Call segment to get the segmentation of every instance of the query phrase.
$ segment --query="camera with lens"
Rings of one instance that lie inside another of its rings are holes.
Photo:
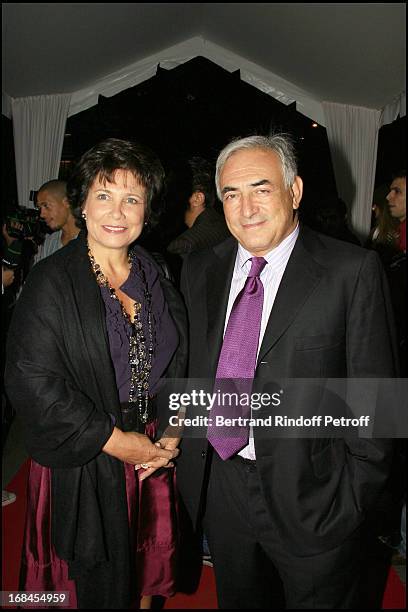
[[[2,255],[2,265],[11,269],[16,269],[24,265],[24,261],[30,258],[32,254],[36,252],[38,246],[42,244],[45,238],[47,231],[47,227],[44,221],[40,218],[39,211],[34,209],[18,207],[5,218],[6,231],[13,240],[8,246],[6,246]]]
[[[41,218],[37,209],[21,208],[18,208],[6,218],[6,229],[10,237],[21,240],[32,238],[37,245],[41,245],[47,232],[47,227],[45,223]]]

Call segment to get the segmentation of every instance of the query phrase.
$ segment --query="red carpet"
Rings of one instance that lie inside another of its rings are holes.
[[[8,485],[7,490],[14,492],[17,496],[17,501],[3,508],[2,526],[3,542],[3,568],[2,591],[17,591],[20,558],[24,524],[26,492],[26,484],[28,473],[28,461],[21,468],[18,473]],[[212,568],[204,566],[199,587],[196,593],[192,595],[178,594],[165,602],[164,609],[217,609],[217,602],[215,592],[215,582]],[[384,596],[382,609],[406,609],[406,589],[393,568],[390,567]]]
[[[388,576],[387,585],[383,601],[383,609],[406,609],[406,589],[395,570],[391,566]]]
[[[191,595],[180,593],[165,601],[164,609],[218,609],[215,588],[215,582],[213,569],[207,566],[203,566],[199,588],[197,592]]]

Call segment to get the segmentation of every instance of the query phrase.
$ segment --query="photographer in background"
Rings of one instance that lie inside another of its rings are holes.
[[[3,299],[2,314],[3,326],[8,327],[7,322],[10,318],[12,309],[27,275],[34,255],[37,251],[38,245],[42,242],[43,237],[39,232],[39,225],[29,209],[18,209],[13,214],[8,217],[2,225],[2,246],[1,250],[3,274],[7,271],[13,271],[13,281],[9,284],[3,283]]]
[[[4,351],[10,320],[17,300],[26,277],[32,265],[52,254],[78,235],[79,231],[71,211],[66,194],[66,182],[57,180],[51,180],[42,185],[36,196],[36,210],[25,208],[16,208],[12,215],[8,216],[2,226],[2,307],[1,311],[2,327],[1,336],[2,364],[6,363]],[[2,442],[3,448],[14,417],[14,411],[5,393],[2,390]],[[15,493],[2,489],[2,506],[13,503],[16,498]],[[46,233],[45,223],[52,232],[44,237]],[[3,381],[4,373],[2,365],[1,376]]]
[[[37,210],[28,208],[17,207],[14,211],[6,217],[5,221],[2,226],[2,262],[5,266],[14,270],[15,274],[15,282],[12,287],[21,286],[24,282],[32,263],[33,256],[37,253],[39,246],[43,243],[46,232],[46,227],[44,223],[40,218]]]
[[[6,217],[2,223],[1,244],[2,272],[1,336],[1,352],[2,356],[1,379],[3,383],[4,377],[5,349],[8,330],[14,307],[33,261],[33,257],[44,240],[45,225],[40,218],[37,210],[16,207],[14,211]],[[4,391],[4,384],[2,385],[2,446],[5,447],[6,440],[15,415],[14,411]],[[15,493],[2,488],[2,507],[14,502],[16,498]]]
[[[21,266],[24,240],[13,237],[22,231],[22,224],[15,221],[8,221],[2,225],[2,294],[1,317],[1,343],[2,365],[1,369],[2,391],[1,399],[2,401],[2,447],[4,447],[9,430],[14,416],[14,412],[10,403],[4,392],[4,377],[5,349],[7,332],[11,316],[17,297],[22,277],[22,268]],[[13,492],[2,489],[2,507],[12,503],[16,500],[16,496]],[[7,232],[9,230],[12,235]]]
[[[12,415],[8,414],[9,405],[5,396],[2,391],[2,446],[4,446],[5,439],[9,428],[9,424]],[[2,265],[2,295],[4,295],[5,288],[13,284],[14,278],[14,271],[6,266]],[[2,506],[6,506],[14,502],[16,499],[15,493],[2,489]],[[4,342],[2,342],[2,350],[3,352]],[[2,359],[2,363],[4,363],[4,359]],[[3,370],[2,372],[2,379],[3,377]]]
[[[55,252],[77,237],[79,232],[74,216],[72,214],[66,194],[66,182],[59,180],[50,180],[43,184],[38,191],[36,199],[36,206],[40,212],[40,216],[45,222],[52,233],[46,236],[44,243],[40,247],[34,259],[34,264]]]

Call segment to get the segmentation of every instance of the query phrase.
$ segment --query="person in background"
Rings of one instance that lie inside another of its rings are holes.
[[[217,203],[214,188],[213,170],[211,164],[203,158],[195,156],[187,160],[181,159],[173,163],[167,172],[165,197],[166,203],[166,210],[158,227],[160,236],[159,242],[164,244],[163,256],[169,264],[175,282],[179,287],[181,270],[183,259],[188,253],[199,250],[222,241],[229,235],[222,212],[217,212]]]
[[[216,185],[232,237],[214,247],[186,256],[180,283],[188,311],[190,344],[188,376],[192,379],[229,380],[240,386],[253,382],[257,390],[278,387],[282,379],[303,379],[395,377],[397,364],[392,331],[387,314],[391,311],[385,277],[378,255],[364,248],[318,233],[298,223],[298,212],[304,185],[298,174],[294,147],[287,135],[277,134],[269,137],[253,136],[231,142],[221,152],[216,163]],[[211,410],[207,438],[182,438],[177,468],[179,490],[194,527],[202,523],[212,552],[219,604],[221,609],[271,609],[283,604],[289,609],[358,609],[366,520],[388,478],[392,446],[390,440],[358,438],[348,430],[343,437],[283,437],[265,432],[263,426],[241,426],[234,435],[216,426],[220,412]],[[302,393],[298,403],[302,411],[316,409],[315,402],[307,403]],[[282,409],[286,415],[295,408],[284,395]],[[276,407],[269,407],[262,414],[276,413]],[[332,409],[332,399],[321,410]],[[279,602],[283,586],[285,602]]]
[[[2,265],[2,296],[4,293],[4,288],[11,286],[14,280],[14,270]],[[2,506],[8,505],[12,503],[16,500],[16,496],[13,492],[2,489]],[[2,431],[3,433],[5,429],[9,429],[5,427],[6,411],[6,399],[2,392]],[[2,443],[3,447],[5,442],[6,434],[2,433]]]
[[[399,221],[395,218],[391,216],[386,197],[386,193],[383,193],[382,190],[377,189],[374,194],[374,199],[372,207],[372,219],[371,230],[365,246],[376,250],[385,266],[388,266],[393,257],[395,256],[398,250],[398,243],[399,233],[398,231]]]
[[[209,162],[199,157],[192,157],[188,162],[187,185],[180,189],[179,193],[188,192],[184,206],[184,222],[188,229],[172,240],[167,248],[169,253],[182,255],[207,248],[221,242],[230,235],[223,216],[215,210],[216,198],[214,187],[214,174]]]
[[[135,244],[147,222],[152,222],[164,179],[164,170],[156,155],[137,143],[110,138],[86,152],[75,167],[66,191],[75,217],[84,227],[78,238],[32,267],[14,311],[8,337],[6,379],[7,393],[21,421],[28,451],[31,457],[25,533],[19,590],[32,591],[50,590],[70,592],[70,608],[125,609],[132,607],[150,608],[152,595],[168,597],[174,594],[177,557],[178,529],[173,460],[178,454],[173,440],[166,440],[165,431],[169,416],[162,406],[156,407],[155,396],[161,377],[184,378],[186,361],[186,319],[182,299],[169,281],[163,278],[157,265],[147,251]]]
[[[18,297],[18,295],[29,271],[32,266],[33,258],[37,252],[38,245],[32,237],[24,235],[24,227],[22,223],[7,220],[2,227],[2,233],[3,251],[2,256],[3,264],[15,271],[13,288],[15,291],[14,302]]]
[[[40,245],[34,259],[33,263],[35,264],[64,246],[70,241],[78,236],[79,230],[69,204],[66,191],[66,182],[57,179],[48,181],[41,186],[37,194],[36,201],[36,205],[40,212],[40,216],[45,222],[52,233],[47,235],[42,245]]]
[[[401,376],[408,376],[407,358],[407,326],[406,322],[407,302],[406,240],[406,170],[400,170],[394,174],[386,199],[391,217],[395,220],[397,231],[393,256],[387,260],[386,271],[389,283],[397,330],[397,338],[401,371]],[[382,542],[395,550],[397,555],[406,556],[406,441],[399,438],[396,442],[396,451],[394,459],[392,478],[388,492],[391,498],[391,506],[388,510],[389,519],[387,532],[379,537]]]
[[[402,170],[395,174],[390,186],[390,190],[387,196],[387,200],[391,216],[399,221],[398,230],[399,234],[398,245],[400,251],[406,254],[406,170]]]
[[[350,229],[348,222],[348,212],[346,204],[343,199],[334,195],[319,199],[314,211],[314,218],[311,226],[314,230],[337,239],[355,244],[360,246],[360,241]]]
[[[2,419],[2,446],[5,447],[6,441],[15,416],[15,413],[4,389],[4,374],[7,332],[18,295],[24,280],[23,269],[27,263],[27,270],[34,248],[31,242],[9,235],[21,231],[21,226],[13,221],[12,228],[8,227],[10,223],[6,222],[2,226],[2,293],[1,316],[1,383]],[[2,506],[7,505],[15,501],[16,497],[14,493],[3,490],[2,495]]]
[[[396,252],[389,262],[386,271],[390,287],[396,322],[400,355],[401,371],[405,377],[407,374],[407,334],[406,319],[407,297],[406,254],[406,171],[402,170],[395,173],[387,197],[388,207],[391,215],[397,222]]]

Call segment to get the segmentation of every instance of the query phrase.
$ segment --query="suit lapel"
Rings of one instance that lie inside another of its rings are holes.
[[[217,363],[223,340],[223,333],[230,289],[238,246],[234,239],[231,239],[214,248],[214,259],[207,269],[206,278],[207,311],[208,317],[207,337],[210,362],[210,372],[215,374]]]
[[[258,364],[289,327],[320,280],[324,269],[314,260],[309,251],[305,246],[302,234],[300,234],[289,260],[280,284],[262,342],[258,358]]]

